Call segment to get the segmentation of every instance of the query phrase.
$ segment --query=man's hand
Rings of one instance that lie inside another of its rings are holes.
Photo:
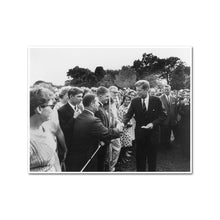
[[[78,108],[74,113],[73,117],[75,118],[79,117],[78,116],[81,112]]]
[[[146,129],[152,129],[153,128],[153,124],[151,123],[147,124],[146,126],[142,126],[141,128]]]
[[[127,123],[125,126],[125,128],[129,128],[133,126],[131,123]]]
[[[60,157],[60,161],[63,162],[65,162],[66,157],[67,153],[67,150],[65,150],[65,151],[61,153]]]
[[[124,125],[123,123],[118,123],[116,127],[116,129],[118,129],[121,133],[123,131]]]

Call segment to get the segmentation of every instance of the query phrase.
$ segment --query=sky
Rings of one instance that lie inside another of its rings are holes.
[[[66,75],[69,69],[73,68],[77,66],[90,69],[93,72],[97,66],[101,66],[105,69],[119,69],[125,65],[132,65],[134,60],[141,59],[143,53],[152,53],[160,58],[167,58],[173,56],[178,57],[189,66],[191,66],[191,57],[192,49],[189,47],[157,47],[151,48],[144,47],[133,48],[135,47],[129,48],[118,47],[116,48],[93,47],[81,48],[72,48],[68,47],[64,48],[51,48],[29,48],[29,73],[30,85],[39,80],[42,80],[47,82],[51,82],[55,85],[64,85],[64,82],[68,79]]]

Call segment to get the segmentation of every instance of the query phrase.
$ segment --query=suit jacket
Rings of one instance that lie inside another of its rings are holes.
[[[99,109],[95,114],[95,116],[99,118],[103,124],[104,126],[108,128],[109,126],[109,121],[108,116],[105,110],[101,105],[99,108]]]
[[[85,109],[75,120],[73,128],[73,132],[72,137],[73,135],[72,143],[67,155],[67,164],[69,163],[74,171],[80,171],[98,147],[99,141],[107,141],[119,137],[120,135],[118,131],[114,129],[110,129],[104,126],[100,119],[94,116]],[[97,157],[94,157],[88,166],[86,170],[89,171],[97,171]]]
[[[175,97],[171,96],[170,97],[170,101],[169,103],[165,94],[163,94],[160,98],[164,109],[166,110],[167,116],[166,120],[162,123],[165,125],[170,125],[172,126],[177,124],[178,105],[178,101]]]
[[[64,134],[67,147],[68,149],[71,144],[71,138],[73,126],[74,120],[73,115],[74,117],[74,111],[72,107],[71,107],[69,103],[66,103],[65,105],[58,109],[58,114],[60,126]]]
[[[143,110],[142,105],[141,98],[137,97],[133,99],[131,103],[127,113],[125,115],[123,121],[125,125],[129,122],[133,115],[136,121],[135,136],[136,138],[140,138],[144,135],[143,131],[146,133],[150,133],[152,138],[156,142],[158,138],[159,140],[159,126],[166,118],[166,114],[163,108],[162,109],[162,104],[159,98],[154,96],[149,96],[149,99],[148,110],[146,111]],[[145,126],[150,123],[154,124],[153,125],[153,129],[151,130],[142,129],[141,126]]]

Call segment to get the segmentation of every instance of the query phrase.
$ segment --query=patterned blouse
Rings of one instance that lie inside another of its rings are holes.
[[[125,127],[123,130],[123,132],[120,138],[121,143],[122,147],[128,147],[132,146],[132,136],[131,131],[132,133],[131,127],[127,128]],[[127,106],[121,105],[119,108],[118,116],[119,120],[119,121],[123,122],[123,118],[124,116],[127,112],[129,108],[129,106],[125,107]]]
[[[31,130],[30,133],[30,171],[33,172],[60,172],[61,170],[59,160],[57,155],[55,151],[50,146],[50,141],[48,141],[48,137],[47,134],[41,126],[41,129],[36,132],[36,131]]]

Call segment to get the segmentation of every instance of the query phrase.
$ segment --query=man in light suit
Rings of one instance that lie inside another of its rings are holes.
[[[178,127],[177,123],[178,107],[178,99],[171,95],[171,88],[169,85],[165,85],[163,91],[163,96],[162,94],[160,98],[163,106],[167,114],[167,118],[166,119],[161,126],[161,142],[162,146],[168,149],[170,148],[171,140],[171,131],[173,131],[174,139],[175,137],[175,142],[178,143]]]
[[[99,118],[95,117],[94,113],[98,110],[99,105],[99,101],[97,97],[93,94],[87,94],[83,99],[84,111],[75,119],[72,134],[73,137],[71,146],[68,151],[66,161],[67,171],[80,171],[91,157],[94,153],[98,147],[99,141],[109,141],[114,138],[118,138],[122,130],[116,129],[112,129],[105,127]],[[97,160],[97,153],[95,155],[86,167],[84,171],[98,171]]]
[[[128,111],[124,118],[124,122],[125,126],[129,122],[133,115],[136,121],[135,135],[136,147],[136,167],[137,171],[146,171],[146,159],[148,162],[148,171],[156,171],[156,167],[157,147],[159,139],[159,125],[166,119],[166,115],[162,107],[162,104],[159,98],[154,96],[149,96],[148,92],[150,87],[149,82],[145,80],[140,80],[135,83],[135,85],[138,97],[134,98],[131,103]]]
[[[96,93],[99,100],[100,105],[98,111],[95,112],[95,116],[99,118],[104,126],[108,128],[110,127],[109,117],[104,107],[105,106],[109,104],[110,96],[109,90],[105,87],[104,86],[100,86],[97,90]],[[110,142],[111,141],[107,140],[102,148],[99,150],[98,155],[98,171],[104,171],[109,170],[109,168],[106,162],[107,152],[108,154],[108,149]]]

